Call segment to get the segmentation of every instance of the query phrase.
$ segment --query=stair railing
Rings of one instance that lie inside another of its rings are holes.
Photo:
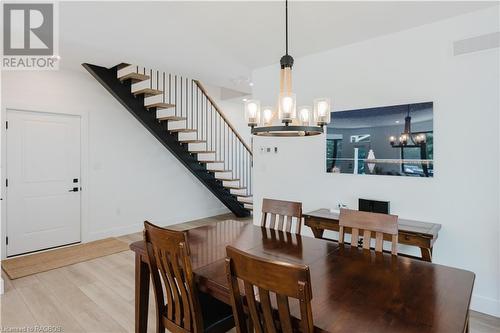
[[[186,128],[196,130],[196,140],[205,141],[206,151],[215,151],[215,161],[222,161],[224,170],[230,170],[232,179],[239,179],[239,187],[246,187],[246,195],[252,195],[252,151],[250,147],[243,139],[215,102],[208,94],[205,88],[199,81],[182,76],[136,66],[134,72],[150,76],[149,88],[163,91],[160,95],[148,98],[154,99],[154,102],[161,102],[175,105],[173,112],[175,116],[186,118]]]

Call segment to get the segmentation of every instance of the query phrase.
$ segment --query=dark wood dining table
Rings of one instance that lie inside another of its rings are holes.
[[[271,259],[305,264],[310,267],[313,292],[312,306],[315,332],[441,332],[468,332],[469,307],[475,276],[472,272],[404,257],[370,251],[320,239],[263,228],[245,222],[229,220],[193,229],[187,230],[193,268],[198,289],[230,305],[224,263],[226,245],[231,245],[255,255]],[[147,332],[149,286],[150,277],[144,241],[138,241],[129,246],[136,253],[136,332]],[[299,319],[298,305],[291,305],[291,313]]]

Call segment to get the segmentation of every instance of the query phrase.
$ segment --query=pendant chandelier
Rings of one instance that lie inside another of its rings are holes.
[[[411,122],[410,109],[410,105],[408,105],[407,110],[407,114],[405,118],[405,124],[403,133],[399,137],[399,142],[397,143],[395,136],[390,136],[389,141],[391,146],[395,148],[412,147],[425,147],[426,143],[426,138],[425,134],[421,133],[417,134],[413,134],[411,130]]]
[[[245,117],[253,135],[264,136],[284,136],[286,137],[318,135],[323,133],[323,127],[330,122],[330,114],[331,104],[329,98],[319,98],[314,100],[314,108],[307,106],[296,107],[296,96],[292,91],[292,68],[294,60],[292,56],[288,54],[288,0],[285,0],[285,28],[286,40],[285,38],[286,52],[280,61],[280,91],[277,109],[277,115],[279,120],[283,125],[275,126],[273,123],[276,117],[276,111],[273,107],[267,106],[261,108],[259,100],[247,100],[245,103]]]

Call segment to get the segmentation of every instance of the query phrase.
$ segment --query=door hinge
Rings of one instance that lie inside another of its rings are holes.
[[[6,187],[8,187],[8,178],[6,178]]]
[[[8,121],[6,121],[6,126],[5,124],[7,130],[8,128]]]
[[[7,235],[6,237],[6,245],[8,245],[9,241],[9,239]]]

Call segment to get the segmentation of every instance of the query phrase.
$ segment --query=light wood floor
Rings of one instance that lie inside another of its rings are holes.
[[[11,327],[29,327],[51,325],[62,328],[64,332],[133,332],[134,326],[134,259],[132,251],[127,251],[38,274],[10,281],[2,271],[2,276],[5,282],[5,294],[0,297],[1,310],[0,325],[0,330]],[[473,312],[471,316],[471,332],[480,333],[500,333],[500,319]],[[190,228],[226,219],[234,219],[233,215],[223,215],[215,217],[185,223],[174,226],[180,229]],[[154,314],[153,295],[150,300],[149,332],[154,332]],[[131,242],[142,238],[141,233],[121,237],[121,239]]]

